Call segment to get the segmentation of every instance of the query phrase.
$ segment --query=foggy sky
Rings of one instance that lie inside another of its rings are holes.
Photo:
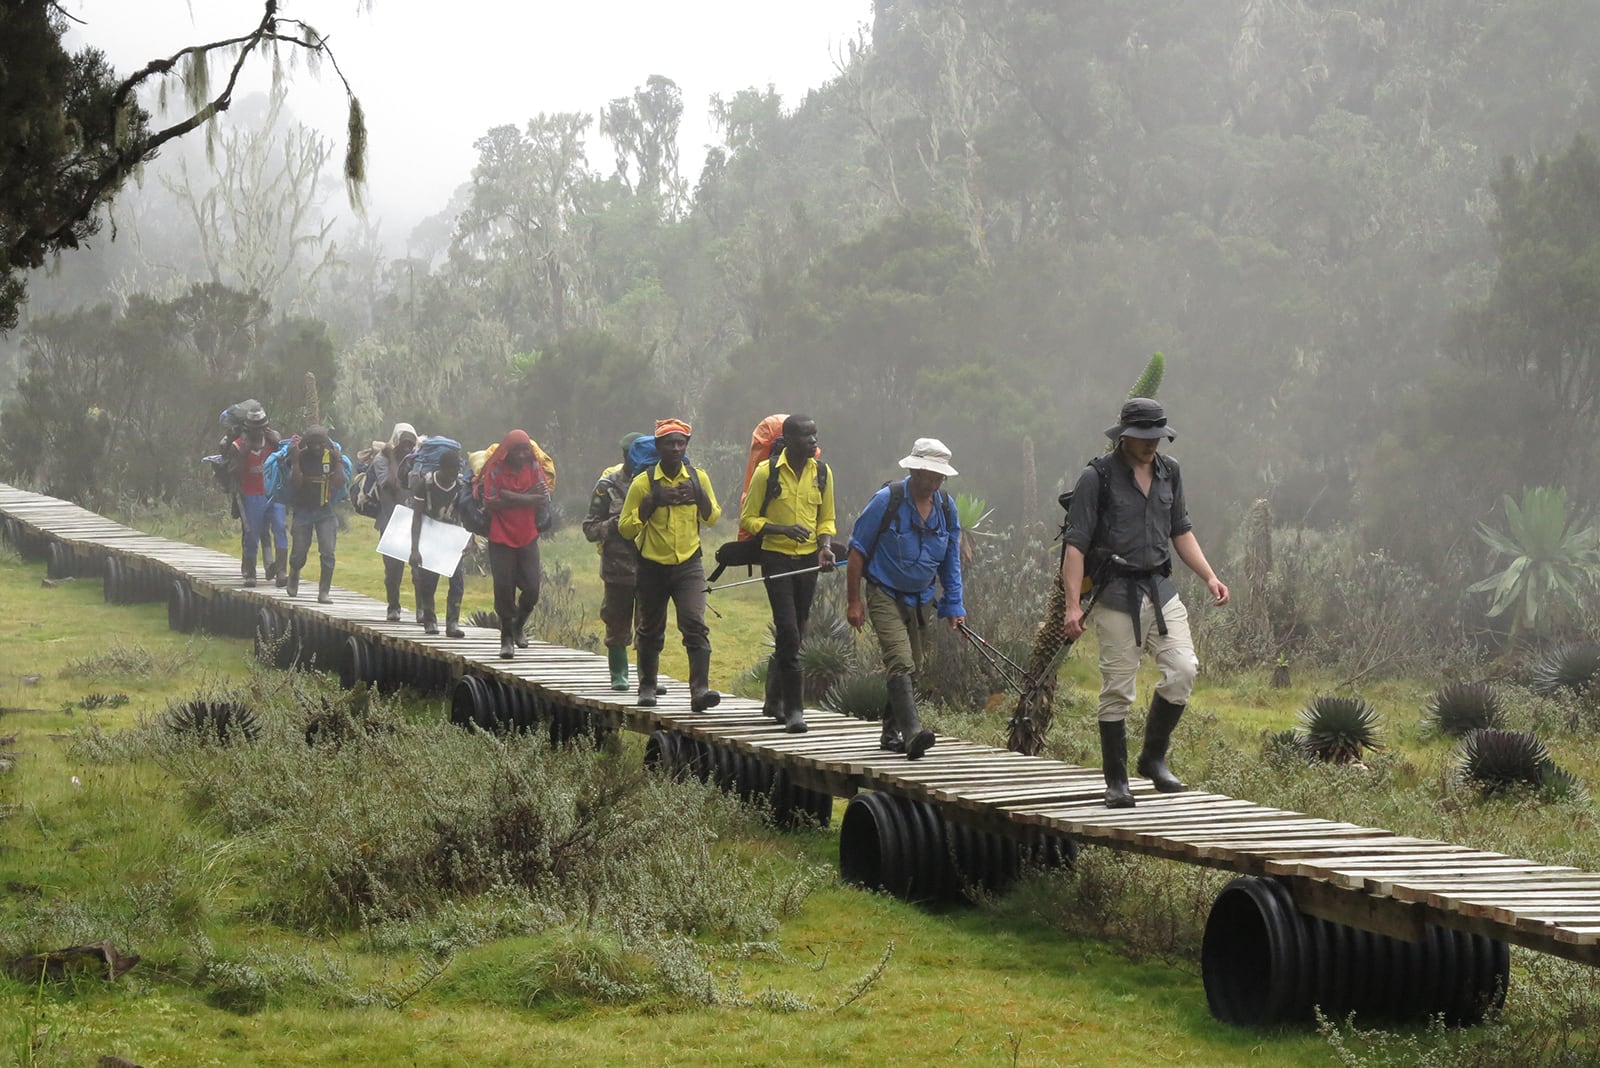
[[[302,18],[328,37],[340,66],[364,105],[369,133],[369,218],[382,218],[387,241],[401,239],[419,219],[442,209],[453,189],[468,179],[476,156],[471,144],[493,125],[522,124],[537,111],[598,111],[608,99],[629,94],[651,74],[663,74],[678,82],[686,106],[680,141],[680,171],[692,184],[714,137],[706,116],[708,95],[773,83],[789,108],[834,74],[834,59],[871,15],[872,0],[680,0],[593,0],[589,2],[508,4],[491,0],[458,0],[443,5],[416,0],[375,0],[364,14],[357,0],[281,0],[279,16]],[[68,33],[69,47],[83,42],[103,50],[117,72],[125,74],[187,45],[240,35],[256,26],[263,7],[257,0],[65,0],[64,9],[85,22]],[[331,69],[315,80],[302,69],[294,76],[288,104],[295,116],[333,139],[342,158],[345,120],[344,93]],[[610,151],[592,128],[589,156],[595,170],[610,171]],[[253,63],[253,79],[240,85],[245,92],[267,88],[269,64]]]

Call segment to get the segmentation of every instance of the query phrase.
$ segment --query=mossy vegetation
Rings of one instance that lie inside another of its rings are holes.
[[[1600,999],[1593,973],[1519,953],[1506,1020],[1468,1033],[1238,1032],[1211,1020],[1197,968],[1199,932],[1224,873],[1087,848],[1074,871],[1042,873],[979,907],[925,910],[838,884],[836,831],[777,832],[762,815],[704,787],[642,775],[642,740],[628,736],[611,752],[484,737],[449,728],[440,702],[339,691],[330,680],[257,667],[245,641],[170,633],[160,606],[106,607],[92,579],[41,588],[41,567],[0,556],[0,592],[20,623],[0,684],[16,765],[0,777],[0,957],[106,939],[144,959],[122,979],[35,985],[0,979],[0,1063],[81,1063],[112,1052],[145,1063],[613,1063],[1165,1063],[1177,1052],[1190,1064],[1324,1064],[1342,1047],[1396,1060],[1402,1047],[1467,1057],[1514,1048],[1538,1028],[1580,1030]],[[1247,674],[1201,687],[1174,757],[1191,782],[1258,801],[1593,869],[1600,866],[1595,810],[1581,793],[1556,801],[1529,790],[1484,800],[1452,774],[1454,739],[1439,736],[1424,712],[1434,684],[1393,679],[1363,694],[1385,714],[1387,747],[1358,767],[1275,760],[1260,752],[1260,732],[1289,725],[1304,697]],[[1588,778],[1597,770],[1577,695],[1544,696],[1504,689],[1507,723],[1537,730],[1563,765]],[[720,678],[764,659],[765,605],[758,586],[729,592],[713,632]],[[1092,659],[1081,650],[1069,663],[1048,755],[1092,763]],[[168,727],[171,709],[190,699],[245,708],[259,730],[245,745]],[[1005,714],[981,704],[930,707],[927,718],[942,732],[1003,743]],[[546,562],[570,581],[573,606],[599,601],[587,545],[554,539]],[[341,580],[372,593],[382,586],[364,529],[342,539]],[[127,693],[126,705],[83,708],[88,693]],[[486,583],[473,581],[468,605],[486,603]],[[1337,680],[1303,678],[1310,692]]]

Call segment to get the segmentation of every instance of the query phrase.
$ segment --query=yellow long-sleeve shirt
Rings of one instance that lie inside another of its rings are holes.
[[[819,486],[821,469],[819,460],[809,456],[798,472],[790,465],[787,449],[780,456],[778,464],[779,494],[768,504],[765,517],[760,512],[770,484],[772,460],[760,461],[754,470],[740,515],[740,529],[757,536],[770,524],[784,526],[801,524],[811,530],[811,537],[803,543],[781,535],[771,535],[764,539],[762,549],[794,556],[806,555],[818,551],[820,536],[831,536],[837,533],[833,478],[827,478],[825,486]]]
[[[618,533],[635,542],[645,559],[668,565],[680,563],[690,558],[701,548],[700,527],[714,525],[721,516],[721,509],[705,471],[696,469],[696,476],[711,506],[710,515],[702,520],[696,503],[658,507],[647,520],[640,518],[640,504],[651,491],[651,478],[666,486],[677,486],[689,481],[689,468],[686,462],[675,477],[669,478],[662,472],[659,464],[639,473],[631,483],[618,520]]]

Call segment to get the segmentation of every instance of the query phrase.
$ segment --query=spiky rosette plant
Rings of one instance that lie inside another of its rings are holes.
[[[1302,746],[1316,759],[1330,763],[1352,763],[1359,760],[1366,750],[1383,748],[1378,738],[1380,718],[1375,706],[1362,698],[1331,695],[1316,695],[1301,712],[1298,732]]]
[[[1460,776],[1486,794],[1495,794],[1521,786],[1537,788],[1543,785],[1547,776],[1557,769],[1543,743],[1533,733],[1495,729],[1483,729],[1470,732],[1460,745],[1458,763]]]
[[[769,658],[763,657],[736,677],[732,685],[732,692],[742,697],[758,700],[764,699],[766,680],[769,668]]]
[[[888,698],[887,677],[881,672],[853,674],[841,680],[832,687],[823,698],[821,704],[826,709],[863,720],[881,720]]]
[[[495,611],[479,609],[472,612],[468,618],[469,625],[496,630],[500,628],[499,618]]]
[[[1312,758],[1305,746],[1299,733],[1294,728],[1277,731],[1262,731],[1261,750],[1263,758],[1269,761],[1292,761],[1303,764]]]
[[[1579,799],[1588,796],[1583,782],[1570,772],[1552,762],[1545,767],[1539,787],[1540,793],[1549,800]]]
[[[243,704],[237,701],[214,699],[194,699],[171,705],[163,717],[165,727],[176,734],[192,736],[208,742],[225,745],[240,740],[253,741],[260,735],[260,727],[253,713]]]
[[[848,638],[825,632],[820,634],[808,634],[800,650],[799,659],[804,682],[803,687],[804,700],[809,705],[817,703],[836,685],[854,672],[856,665],[854,637]]]
[[[1574,642],[1561,645],[1544,653],[1532,667],[1530,681],[1534,690],[1545,695],[1554,695],[1562,691],[1581,692],[1600,679],[1600,642]]]
[[[1439,732],[1461,738],[1473,730],[1496,729],[1504,727],[1505,713],[1503,702],[1496,690],[1485,682],[1451,684],[1441,687],[1436,693],[1425,710]]]

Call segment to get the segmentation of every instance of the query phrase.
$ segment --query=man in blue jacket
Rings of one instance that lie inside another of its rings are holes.
[[[960,525],[952,500],[940,488],[946,477],[955,475],[950,450],[937,439],[919,438],[909,455],[898,462],[909,475],[880,489],[859,516],[852,530],[847,568],[847,621],[858,631],[868,619],[878,640],[888,679],[890,711],[884,725],[879,747],[893,751],[904,751],[909,759],[919,759],[935,742],[934,732],[922,728],[915,706],[913,679],[925,660],[932,638],[926,633],[934,612],[954,629],[965,623],[960,564]],[[861,579],[868,585],[863,601]]]

